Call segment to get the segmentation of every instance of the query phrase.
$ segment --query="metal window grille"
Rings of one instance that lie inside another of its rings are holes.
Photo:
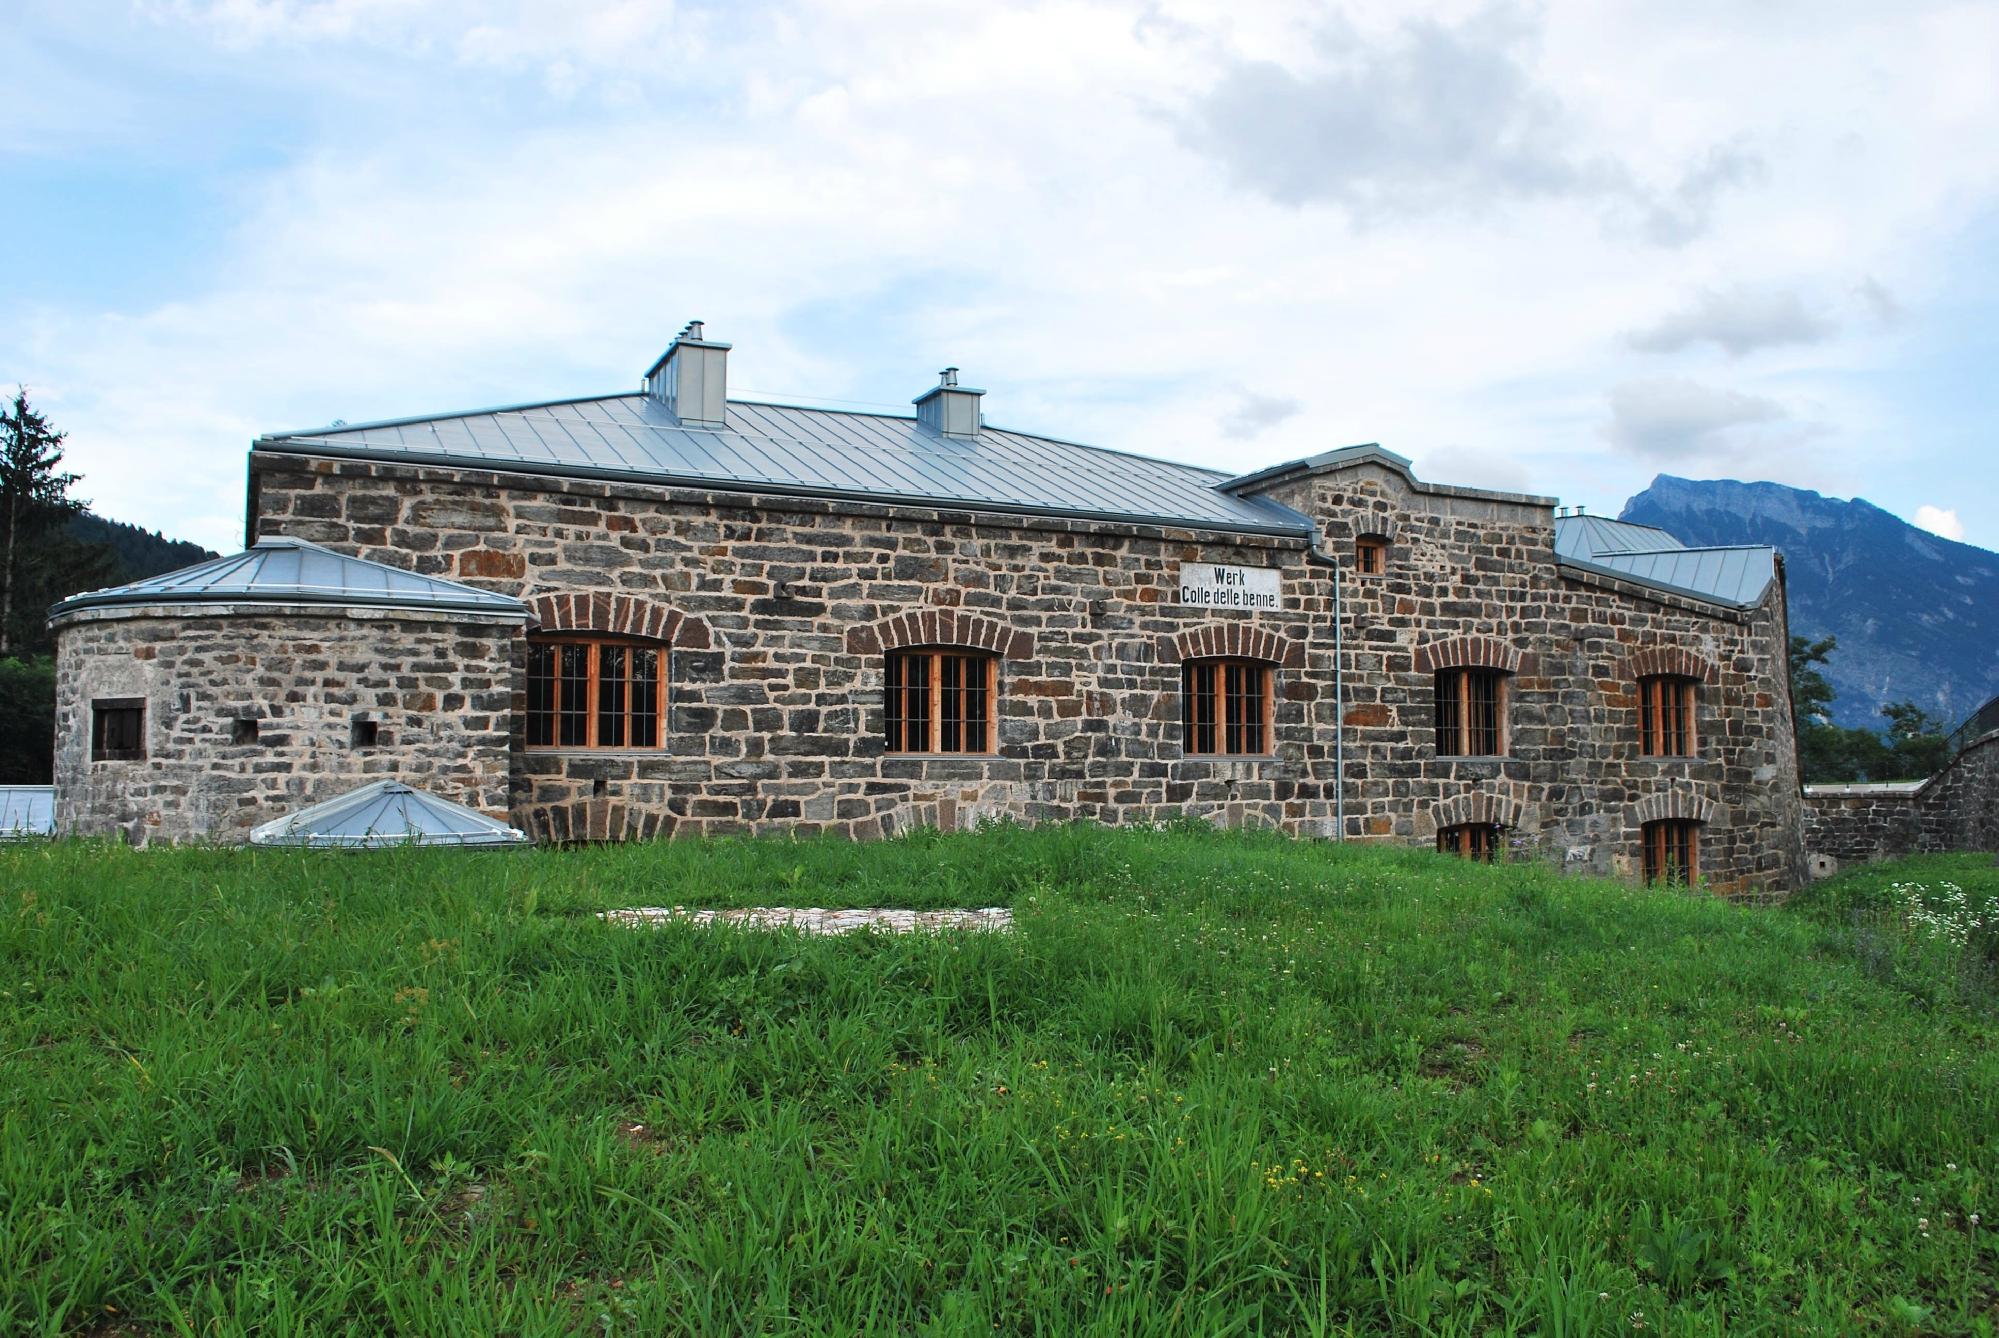
[[[1453,669],[1440,672],[1435,679],[1433,693],[1436,723],[1436,749],[1440,756],[1499,756],[1506,752],[1505,710],[1507,695],[1506,675],[1500,671],[1481,669]]]
[[[995,749],[996,657],[980,653],[930,649],[891,652],[886,659],[884,683],[885,741],[889,751],[908,753],[987,753]]]
[[[1483,862],[1495,862],[1502,843],[1502,828],[1493,824],[1459,824],[1440,829],[1437,838],[1437,849],[1441,852]]]
[[[666,679],[663,650],[656,646],[602,639],[569,638],[531,641],[526,652],[526,743],[531,747],[651,749],[663,746]]]
[[[1645,824],[1642,833],[1644,876],[1647,883],[1689,885],[1698,877],[1698,822],[1684,819],[1668,819]]]
[[[1697,687],[1695,680],[1683,676],[1655,675],[1641,679],[1639,685],[1641,752],[1647,757],[1690,757],[1696,755],[1695,721],[1696,717]]]
[[[1198,660],[1183,664],[1182,702],[1183,748],[1188,755],[1264,755],[1270,751],[1271,666],[1256,660]]]

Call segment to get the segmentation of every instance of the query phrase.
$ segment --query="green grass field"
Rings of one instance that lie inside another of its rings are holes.
[[[311,855],[59,845],[0,850],[0,1333],[1342,1333],[1993,1333],[1998,1323],[1999,1019],[1990,930],[1968,924],[1999,892],[1991,856],[1936,858],[1869,870],[1773,911],[1410,852],[1298,843],[1260,835],[1058,828],[849,844],[733,841],[504,854]],[[1014,906],[1014,934],[826,939],[722,929],[607,927],[596,908],[657,904]]]

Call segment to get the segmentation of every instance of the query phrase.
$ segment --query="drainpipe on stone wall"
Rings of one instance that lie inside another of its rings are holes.
[[[1335,670],[1334,682],[1335,698],[1335,752],[1336,774],[1335,799],[1335,842],[1344,842],[1344,735],[1342,569],[1338,561],[1321,550],[1316,537],[1307,551],[1307,560],[1330,568],[1332,572]]]

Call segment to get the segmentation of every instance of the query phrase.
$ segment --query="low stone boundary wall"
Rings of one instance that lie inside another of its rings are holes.
[[[1922,782],[1804,786],[1804,835],[1809,867],[1814,877],[1826,876],[1844,865],[1912,854],[1954,851],[1999,851],[1999,731],[1967,745],[1938,775]]]

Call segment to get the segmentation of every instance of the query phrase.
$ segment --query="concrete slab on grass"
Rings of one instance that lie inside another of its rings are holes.
[[[699,925],[726,924],[765,929],[793,928],[809,934],[839,934],[868,929],[884,932],[1003,931],[1011,928],[1010,908],[953,909],[924,911],[885,908],[841,909],[762,907],[720,909],[690,909],[682,907],[649,907],[603,912],[600,918],[632,928],[681,921]]]

